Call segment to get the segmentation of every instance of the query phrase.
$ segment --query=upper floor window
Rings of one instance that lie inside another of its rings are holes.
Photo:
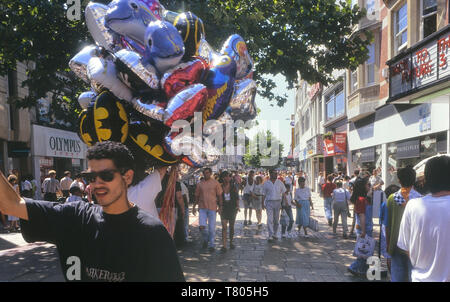
[[[342,88],[339,90],[334,92],[328,96],[326,98],[326,111],[327,121],[341,116],[345,114],[345,101],[343,89]]]
[[[351,71],[350,78],[350,89],[351,93],[352,93],[357,90],[358,86],[357,79],[357,70],[353,71]]]
[[[376,11],[375,10],[375,0],[366,0],[366,4],[365,6],[367,13],[367,17],[370,19],[371,16],[375,15]]]
[[[422,0],[422,10],[421,8],[422,14],[421,16],[422,20],[422,38],[425,38],[433,33],[437,31],[437,1],[435,0]]]
[[[373,42],[372,44],[368,46],[369,54],[369,58],[366,62],[366,84],[371,84],[375,83],[375,45]]]
[[[396,53],[402,50],[407,47],[407,30],[408,26],[407,13],[407,3],[405,3],[400,9],[395,12],[395,38],[394,40]]]

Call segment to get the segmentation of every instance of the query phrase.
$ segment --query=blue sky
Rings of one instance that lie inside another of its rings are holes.
[[[264,122],[267,126],[266,127],[273,131],[274,133],[284,145],[284,149],[283,156],[287,156],[290,148],[291,138],[290,116],[294,113],[295,95],[295,89],[288,90],[284,76],[278,75],[272,79],[276,82],[276,87],[274,91],[275,94],[281,94],[286,93],[288,97],[288,100],[283,107],[276,106],[276,102],[272,102],[257,95],[255,101],[257,106],[261,111],[256,119],[260,123],[260,127],[255,127],[246,133],[251,139],[256,134],[258,129],[264,129]],[[270,104],[274,104],[273,108]],[[275,126],[278,122],[278,127]]]

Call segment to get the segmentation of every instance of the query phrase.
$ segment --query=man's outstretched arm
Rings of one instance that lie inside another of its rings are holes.
[[[12,216],[18,217],[25,220],[28,220],[28,214],[25,202],[17,193],[9,183],[1,171],[0,174],[0,211],[5,214]]]

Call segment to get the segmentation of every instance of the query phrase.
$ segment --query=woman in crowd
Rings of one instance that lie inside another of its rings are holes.
[[[350,200],[354,205],[355,212],[356,218],[356,232],[361,238],[365,238],[366,235],[372,237],[373,228],[372,215],[373,210],[372,205],[371,199],[367,196],[370,190],[370,185],[369,181],[367,177],[363,178],[356,179],[354,186],[353,193]],[[365,258],[357,258],[350,266],[348,269],[352,274],[359,276],[365,276],[369,267]]]
[[[298,236],[300,233],[301,227],[303,227],[305,236],[307,236],[307,228],[309,225],[310,212],[310,208],[315,209],[313,207],[310,188],[305,186],[305,178],[299,176],[298,182],[299,188],[296,189],[294,197],[295,203],[297,208],[297,212],[296,223],[298,227]]]
[[[10,227],[9,230],[12,231],[20,231],[19,224],[19,218],[17,217],[8,215],[8,219],[10,223]],[[13,174],[8,177],[8,181],[17,193],[19,196],[20,194],[20,192],[18,183],[18,179],[16,175]]]
[[[258,229],[261,229],[262,225],[262,219],[263,191],[264,193],[263,186],[263,179],[260,175],[256,177],[255,185],[253,189],[254,199],[253,198],[253,203],[252,205],[255,210],[257,219],[257,223]]]
[[[235,186],[231,182],[231,176],[227,171],[223,171],[220,176],[220,180],[223,192],[222,198],[223,202],[220,213],[222,226],[222,241],[223,245],[221,249],[222,253],[227,251],[227,229],[229,228],[230,249],[234,249],[235,247],[233,244],[234,230],[234,226],[237,212],[239,211],[239,194]]]

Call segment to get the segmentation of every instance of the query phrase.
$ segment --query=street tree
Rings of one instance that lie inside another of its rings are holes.
[[[248,166],[256,168],[274,168],[278,167],[282,164],[283,160],[282,155],[284,148],[283,144],[276,138],[270,130],[265,131],[260,131],[250,140],[246,142],[246,152],[244,155],[244,163]]]
[[[270,78],[278,74],[285,75],[289,88],[293,88],[298,79],[298,72],[302,78],[310,83],[320,82],[326,84],[333,81],[332,72],[337,69],[354,69],[367,58],[367,47],[369,40],[364,40],[358,35],[349,40],[354,26],[364,15],[364,11],[359,11],[357,6],[352,8],[349,0],[337,2],[333,0],[281,0],[277,1],[257,0],[202,0],[180,1],[161,1],[166,8],[178,12],[191,10],[202,19],[205,25],[207,41],[218,51],[229,34],[237,33],[246,39],[248,48],[255,63],[255,78],[259,84],[258,93],[281,107],[286,101],[286,95],[274,95],[275,82]],[[52,101],[52,109],[58,111],[62,100],[69,104],[69,118],[76,119],[76,114],[80,109],[76,101],[78,94],[90,88],[70,72],[68,65],[69,59],[85,46],[93,43],[82,15],[81,20],[68,20],[67,15],[67,0],[17,0],[0,2],[0,35],[2,39],[0,46],[0,76],[5,76],[10,71],[15,69],[17,61],[34,63],[34,68],[28,70],[28,80],[22,84],[29,87],[29,95],[23,99],[11,98],[17,107],[34,107],[38,99],[51,96]],[[109,0],[98,0],[94,2],[109,3]],[[87,1],[82,1],[82,12]]]

